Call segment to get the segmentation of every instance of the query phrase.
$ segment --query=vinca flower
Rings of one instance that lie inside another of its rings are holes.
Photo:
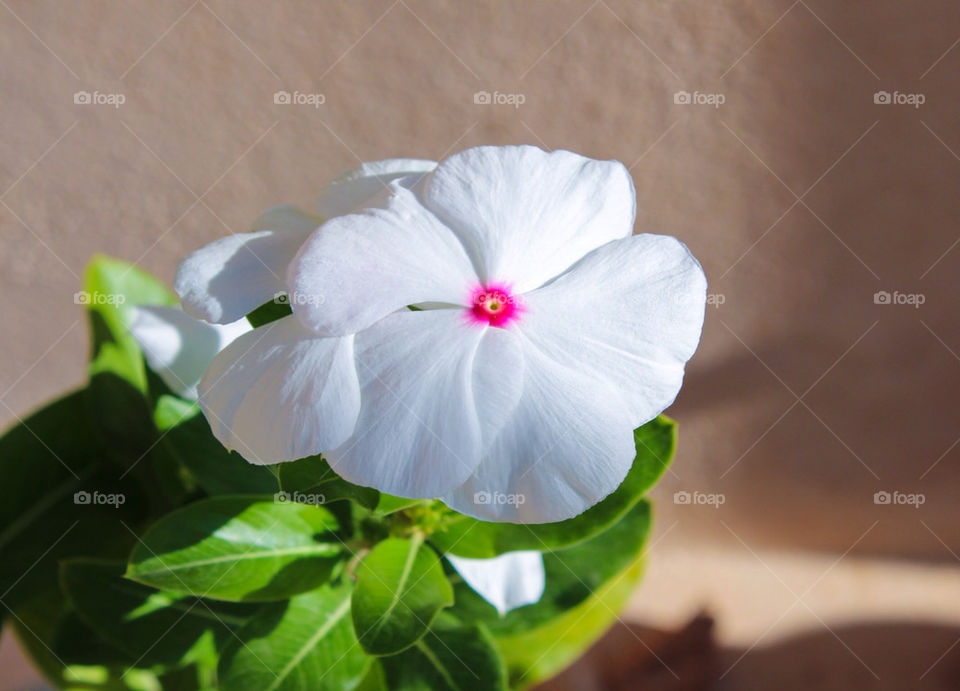
[[[272,464],[322,452],[336,472],[349,481],[413,499],[439,497],[456,511],[487,520],[535,523],[558,521],[575,516],[610,494],[624,478],[635,456],[633,430],[662,412],[680,391],[685,364],[698,345],[704,312],[706,281],[699,263],[678,239],[660,235],[632,235],[636,200],[630,174],[621,163],[522,146],[471,148],[447,158],[430,171],[381,177],[377,194],[294,240],[268,236],[281,250],[266,258],[275,275],[251,293],[256,260],[241,255],[242,248],[257,256],[260,239],[220,241],[223,252],[202,249],[182,265],[177,283],[186,311],[217,321],[230,321],[282,287],[289,293],[293,314],[242,335],[215,358],[199,386],[200,401],[216,437],[252,462]]]
[[[197,382],[217,353],[239,336],[252,329],[245,319],[226,325],[213,324],[191,317],[176,307],[134,307],[134,316],[129,329],[141,348],[149,365],[178,396],[195,400]],[[545,575],[542,554],[536,551],[513,551],[492,558],[477,559],[446,555],[448,560],[467,585],[497,609],[501,616],[513,609],[539,601],[545,589]]]

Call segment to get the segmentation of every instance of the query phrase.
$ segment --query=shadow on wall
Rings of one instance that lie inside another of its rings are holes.
[[[712,620],[702,614],[679,632],[666,632],[622,623],[610,630],[583,658],[555,679],[537,687],[537,691],[677,691],[768,691],[848,691],[852,689],[913,689],[917,691],[946,691],[960,688],[960,650],[952,648],[960,636],[960,629],[898,622],[856,625],[794,637],[770,646],[747,649],[717,649],[712,639]]]
[[[682,518],[684,533],[729,536],[720,519],[747,543],[844,552],[856,544],[854,552],[953,560],[960,537],[955,498],[960,490],[960,405],[960,297],[955,286],[960,264],[957,223],[960,138],[956,137],[960,98],[949,84],[960,54],[951,54],[920,81],[918,77],[940,53],[923,48],[946,13],[960,22],[960,8],[921,20],[888,2],[869,14],[857,8],[813,2],[796,4],[725,76],[701,88],[726,94],[723,107],[682,111],[678,128],[643,165],[660,179],[637,178],[640,207],[649,221],[671,222],[703,262],[715,300],[708,306],[702,347],[689,366],[685,386],[669,413],[681,422],[677,461],[657,492],[661,526]],[[758,36],[786,6],[769,17],[747,16],[725,39],[705,29],[701,40],[716,50],[738,34]],[[672,506],[671,497],[678,490],[724,493],[726,500],[720,510]],[[874,103],[875,91],[925,92],[923,107]],[[921,507],[874,504],[877,491],[924,495]],[[689,205],[656,198],[665,186],[687,191]]]

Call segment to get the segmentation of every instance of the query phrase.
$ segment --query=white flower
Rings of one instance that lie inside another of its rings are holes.
[[[545,575],[542,554],[536,551],[516,551],[501,554],[494,558],[482,559],[473,559],[447,554],[446,558],[471,588],[496,608],[502,616],[514,608],[538,602],[543,595],[545,584]]]
[[[352,338],[320,338],[300,325],[294,317],[287,317],[255,330],[234,344],[206,375],[207,392],[201,401],[215,435],[227,448],[236,449],[252,462],[266,464],[301,458],[341,444],[353,431],[359,407],[359,389],[353,361]],[[290,206],[275,207],[258,218],[251,231],[221,238],[189,254],[180,265],[174,285],[186,313],[217,324],[237,320],[288,289],[284,278],[288,265],[304,241],[328,217],[351,212],[395,178],[423,174],[435,168],[436,162],[416,159],[393,159],[366,164],[338,178],[319,196],[317,216]]]
[[[539,523],[571,518],[605,497],[621,483],[635,456],[632,430],[656,416],[673,401],[681,385],[684,366],[699,342],[707,287],[701,267],[681,242],[663,235],[631,235],[636,205],[631,177],[621,163],[526,147],[476,147],[451,156],[430,173],[396,177],[365,208],[329,220],[307,238],[286,271],[294,315],[244,335],[218,356],[200,385],[200,401],[218,438],[232,448],[253,448],[255,463],[290,460],[322,451],[336,471],[347,480],[408,498],[440,497],[455,510],[487,520]],[[221,296],[242,293],[249,278],[222,263],[217,276]]]
[[[149,366],[175,394],[196,401],[198,383],[217,353],[238,337],[252,329],[247,319],[243,319],[224,325],[207,323],[185,314],[179,307],[139,306],[133,308],[131,321],[128,328],[140,347]]]

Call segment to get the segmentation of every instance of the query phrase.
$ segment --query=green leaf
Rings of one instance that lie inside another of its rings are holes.
[[[453,622],[440,624],[441,616],[430,630],[411,647],[396,655],[380,658],[390,691],[504,691],[508,688],[506,669],[492,637],[483,625],[456,626]]]
[[[292,309],[287,298],[287,301],[272,299],[258,307],[246,315],[248,322],[255,328],[262,326],[292,314]]]
[[[601,532],[620,520],[659,478],[669,464],[674,452],[676,436],[675,422],[661,416],[635,430],[634,435],[637,456],[623,483],[608,497],[578,516],[561,522],[533,525],[484,522],[465,516],[455,516],[430,536],[431,540],[438,549],[471,558],[489,558],[508,551],[553,549],[573,545]]]
[[[61,563],[60,576],[62,589],[83,621],[105,639],[131,655],[133,660],[145,667],[156,665],[175,666],[209,658],[228,641],[233,639],[233,632],[239,629],[256,610],[257,605],[216,602],[160,591],[124,578],[124,562],[76,559]]]
[[[83,290],[74,297],[82,304],[86,304],[91,319],[92,331],[92,353],[90,369],[91,375],[108,372],[125,380],[142,394],[147,392],[147,378],[139,346],[128,330],[132,309],[135,305],[177,305],[176,296],[160,281],[136,266],[121,260],[98,254],[89,263],[84,272]]]
[[[290,500],[308,503],[321,504],[346,499],[353,501],[368,509],[376,508],[379,498],[379,492],[372,488],[355,485],[340,478],[320,456],[313,456],[303,459],[278,465],[278,476],[281,489],[289,495]],[[298,499],[297,494],[307,495],[302,499]]]
[[[69,681],[82,677],[97,681],[97,685],[88,688],[131,689],[119,681],[119,674],[111,674],[109,667],[120,669],[135,666],[136,660],[110,644],[89,628],[72,611],[64,595],[57,588],[39,593],[21,604],[11,613],[9,625],[36,668],[57,688],[76,688]]]
[[[496,610],[460,580],[455,585],[456,603],[451,612],[463,621],[484,622],[493,634],[510,671],[511,680],[516,683],[522,678],[522,686],[550,677],[577,658],[607,630],[634,589],[642,570],[643,548],[650,529],[650,504],[642,499],[623,519],[609,529],[580,544],[544,554],[546,585],[543,597],[536,603],[516,609],[501,617]]]
[[[133,308],[138,305],[176,305],[176,298],[160,281],[132,264],[99,254],[91,260],[84,272],[83,289],[74,296],[82,304],[86,304],[91,333],[89,404],[98,427],[105,437],[109,453],[114,460],[126,466],[148,453],[156,439],[156,432],[152,424],[150,408],[146,396],[149,390],[147,372],[139,346],[128,329],[133,317]]]
[[[410,499],[386,494],[381,492],[378,499],[374,512],[382,516],[397,512],[411,507],[424,502],[422,499]]]
[[[219,668],[219,677],[222,688],[232,691],[344,691],[354,688],[366,674],[370,660],[357,644],[350,616],[352,586],[349,582],[338,586],[325,585],[318,589],[285,602],[268,605],[239,632],[237,640],[225,650]]]
[[[149,529],[134,549],[128,565],[126,577],[163,590],[229,601],[267,601],[284,599],[316,587],[327,580],[344,554],[344,546],[335,532],[339,526],[333,515],[324,508],[295,503],[276,503],[274,499],[260,496],[224,496],[199,501],[167,515]]]
[[[421,535],[409,539],[391,538],[379,543],[362,560],[356,569],[357,585],[353,595],[352,618],[361,644],[366,651],[375,655],[386,655],[398,652],[410,646],[423,636],[433,619],[441,609],[453,603],[453,590],[443,571],[439,558],[423,541]]]
[[[159,454],[167,455],[186,469],[200,487],[212,495],[235,494],[263,494],[276,492],[278,488],[277,478],[269,467],[249,463],[238,454],[227,450],[213,435],[209,425],[196,403],[192,403],[171,395],[163,395],[158,398],[154,411],[154,420],[159,430],[164,433],[155,451]]]
[[[57,560],[64,557],[85,555],[123,557],[135,538],[127,526],[136,526],[144,520],[148,503],[140,487],[129,476],[119,480],[116,467],[104,461],[105,455],[100,437],[94,433],[84,404],[86,391],[81,390],[67,395],[26,418],[0,437],[0,596],[10,609],[36,593],[57,588]]]

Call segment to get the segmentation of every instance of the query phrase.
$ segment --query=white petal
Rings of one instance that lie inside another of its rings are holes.
[[[289,205],[268,210],[255,221],[252,232],[235,234],[221,238],[189,254],[180,265],[175,280],[175,290],[180,295],[184,309],[188,314],[211,322],[224,323],[237,320],[281,292],[286,292],[285,278],[288,265],[309,234],[318,227],[321,219]]]
[[[348,481],[373,487],[395,495],[414,498],[433,498],[461,484],[473,472],[483,447],[482,435],[506,423],[517,400],[509,394],[493,395],[484,372],[497,367],[509,372],[523,366],[511,358],[519,357],[519,347],[508,342],[514,336],[506,331],[468,323],[460,309],[446,309],[420,312],[403,311],[390,315],[356,336],[357,369],[361,384],[362,405],[354,436],[339,448],[325,454],[332,467]]]
[[[664,235],[643,234],[613,242],[595,250],[553,283],[524,296],[527,311],[523,320],[524,333],[545,355],[562,364],[578,368],[618,389],[626,405],[634,428],[652,419],[673,402],[682,384],[684,366],[698,346],[704,318],[706,279],[699,263],[680,240]]]
[[[236,340],[216,357],[199,385],[199,401],[216,437],[226,446],[237,451],[252,463],[267,464],[298,459],[325,451],[341,444],[353,431],[360,405],[359,389],[353,357],[353,337],[321,338],[306,329],[291,315],[257,328]]]
[[[250,324],[244,319],[225,325],[211,324],[191,317],[178,308],[151,306],[138,306],[133,309],[129,330],[138,343],[150,368],[157,373],[171,390],[182,397],[195,400],[197,396],[196,386],[216,354],[239,336],[251,330]]]
[[[358,169],[344,173],[334,180],[329,187],[322,192],[318,201],[318,210],[321,217],[328,219],[352,212],[382,191],[387,184],[394,179],[413,174],[423,174],[431,171],[438,165],[435,161],[416,159],[387,159],[387,160],[365,163]]]
[[[517,292],[524,292],[536,288],[562,272],[591,250],[611,240],[626,237],[632,232],[635,213],[635,193],[629,172],[619,162],[594,160],[566,151],[545,152],[533,146],[483,147],[466,149],[442,161],[434,172],[426,178],[423,196],[424,204],[459,234],[470,250],[483,280],[510,283]]]
[[[545,574],[542,553],[535,551],[516,551],[501,554],[496,557],[487,559],[473,559],[447,554],[446,558],[471,588],[496,608],[501,615],[515,608],[538,602],[542,596],[545,586]]]
[[[524,375],[523,393],[518,404],[468,480],[441,499],[456,511],[484,520],[521,523],[539,523],[559,521],[578,515],[613,491],[623,480],[634,459],[633,427],[620,393],[607,382],[591,376],[577,366],[561,365],[545,355],[525,338],[523,328],[516,330],[523,339]]]
[[[551,284],[524,296],[526,310],[516,331],[524,337],[524,390],[517,408],[469,480],[443,500],[456,510],[486,520],[535,523],[563,520],[581,513],[617,488],[635,457],[631,431],[656,416],[673,401],[681,385],[684,365],[697,346],[703,321],[706,283],[701,267],[681,242],[665,236],[641,235],[610,243],[596,250]]]
[[[304,324],[323,335],[343,335],[357,332],[398,309],[414,304],[428,302],[467,304],[469,291],[479,282],[465,250],[455,234],[419,203],[415,195],[406,185],[415,183],[415,178],[402,178],[389,184],[390,194],[385,193],[376,201],[386,208],[367,207],[363,212],[334,218],[323,225],[306,241],[289,268],[288,283],[298,298],[293,304],[294,311]]]

